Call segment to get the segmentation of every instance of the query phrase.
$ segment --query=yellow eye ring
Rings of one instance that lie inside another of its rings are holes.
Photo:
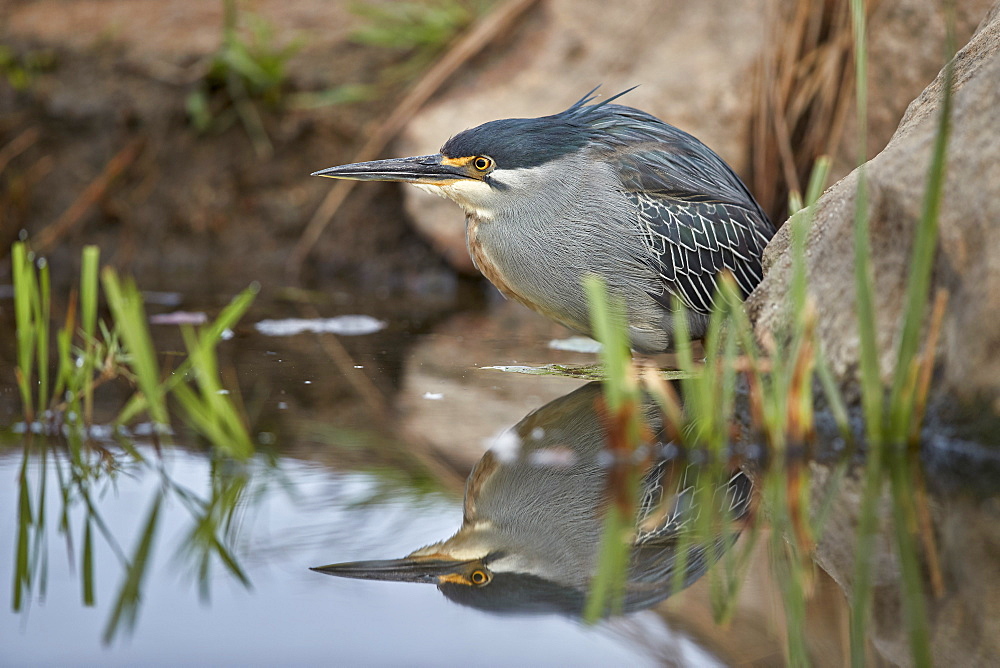
[[[470,580],[473,584],[478,585],[483,585],[487,583],[489,579],[488,575],[484,571],[480,570],[474,570],[470,576]]]
[[[493,165],[493,161],[489,157],[483,156],[477,156],[473,161],[473,167],[479,171],[484,172],[488,170]]]

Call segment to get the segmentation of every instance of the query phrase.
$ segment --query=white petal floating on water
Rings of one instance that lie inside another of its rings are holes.
[[[444,394],[440,393],[433,393],[428,391],[423,394],[423,399],[434,400],[439,400],[443,399]]]
[[[149,319],[150,324],[159,325],[198,325],[206,323],[208,319],[206,314],[202,312],[175,311],[175,312],[156,314],[150,316]]]
[[[585,353],[599,353],[602,347],[600,343],[588,337],[578,336],[573,336],[568,338],[551,340],[548,345],[550,349],[567,351]]]
[[[484,366],[480,369],[487,370],[496,370],[515,373],[522,373],[532,375],[546,375],[548,372],[545,366],[533,367],[535,366],[515,365],[497,365],[495,366]]]
[[[331,318],[263,320],[254,325],[258,332],[267,336],[290,336],[305,332],[322,333],[331,333],[346,336],[364,335],[380,331],[386,327],[387,323],[367,315],[344,315]]]
[[[481,370],[495,370],[503,372],[533,375],[542,375],[559,376],[584,380],[605,380],[605,368],[600,364],[573,365],[565,364],[548,364],[538,366],[512,365],[482,366]],[[659,373],[666,380],[673,380],[697,376],[699,372],[690,372],[668,369],[661,369]]]

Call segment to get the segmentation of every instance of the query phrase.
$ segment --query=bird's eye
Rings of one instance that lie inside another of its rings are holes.
[[[486,584],[489,580],[489,576],[485,571],[477,569],[471,573],[470,578],[471,582],[476,585],[482,585]]]
[[[487,170],[492,166],[493,162],[490,158],[483,156],[478,156],[473,161],[473,166],[479,171],[485,172]]]

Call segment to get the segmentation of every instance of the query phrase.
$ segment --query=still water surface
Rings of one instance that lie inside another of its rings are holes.
[[[460,500],[436,495],[369,502],[378,485],[370,475],[339,473],[317,464],[282,458],[276,471],[258,462],[256,474],[282,477],[285,485],[269,484],[240,510],[239,558],[252,584],[247,590],[216,563],[208,579],[209,599],[200,600],[196,574],[177,548],[185,543],[192,516],[175,498],[163,508],[135,632],[105,648],[100,640],[122,576],[112,550],[97,540],[97,606],[85,609],[80,602],[79,562],[72,566],[53,517],[48,524],[49,563],[45,597],[20,616],[5,610],[3,664],[122,664],[165,665],[186,663],[222,665],[328,663],[419,665],[475,663],[488,657],[490,662],[523,663],[545,659],[582,665],[649,664],[653,658],[613,627],[588,628],[559,616],[503,619],[449,602],[434,587],[331,579],[307,569],[332,558],[361,559],[374,555],[397,556],[453,532],[461,516]],[[127,552],[161,483],[157,476],[125,476],[100,497],[101,512],[112,534],[122,539]],[[172,481],[203,494],[210,474],[204,457],[173,448],[164,453],[163,465]],[[645,632],[696,660],[709,658],[655,619],[636,620]],[[16,486],[6,484],[0,530],[5,537],[16,536]],[[0,460],[0,476],[9,481],[17,479],[20,457],[9,453]],[[47,503],[51,513],[59,507],[58,488],[50,467]],[[12,548],[0,551],[0,568],[7,577],[14,569]],[[38,481],[39,465],[29,475]]]
[[[23,452],[15,424],[0,446],[0,476],[2,480],[0,572],[5,583],[2,664],[26,665],[327,664],[421,665],[567,663],[578,665],[655,665],[664,651],[686,665],[718,665],[717,658],[650,611],[590,627],[567,615],[497,615],[448,601],[434,586],[335,579],[308,569],[337,561],[398,557],[453,534],[462,521],[462,489],[414,473],[400,431],[417,432],[421,448],[434,436],[420,426],[424,419],[454,433],[445,456],[459,481],[484,451],[491,437],[549,399],[582,384],[564,379],[508,378],[506,373],[480,371],[458,355],[441,355],[439,350],[462,351],[464,334],[447,329],[421,337],[405,333],[417,345],[401,350],[391,343],[408,324],[390,320],[389,332],[347,340],[354,370],[391,401],[407,404],[405,428],[385,424],[341,377],[347,371],[322,356],[320,343],[310,334],[274,338],[243,326],[219,352],[236,377],[266,454],[222,477],[245,483],[233,512],[232,531],[219,531],[249,583],[245,586],[214,554],[203,574],[191,540],[196,515],[191,506],[217,498],[220,476],[207,454],[181,432],[158,452],[146,438],[134,442],[147,464],[132,463],[112,440],[100,443],[120,469],[99,474],[89,486],[93,507],[112,539],[93,529],[95,606],[83,605],[82,549],[85,506],[78,494],[69,496],[68,534],[59,528],[63,502],[60,484],[70,469],[65,442],[37,438],[25,473],[35,522],[45,514],[44,528],[32,537],[31,590],[21,612],[11,610],[11,586],[16,567]],[[133,628],[121,622],[109,642],[102,642],[126,575],[122,560],[133,556],[157,498],[161,502]],[[511,363],[528,357],[562,359],[535,336],[525,351],[523,338],[483,333],[480,344],[499,352],[483,363]],[[177,339],[173,328],[153,328],[166,350]],[[379,446],[404,451],[386,459]]]
[[[131,463],[114,441],[101,442],[118,468],[97,474],[89,486],[93,507],[111,538],[93,529],[95,606],[83,606],[82,548],[85,507],[78,495],[68,497],[69,540],[58,524],[63,505],[59,482],[70,469],[65,442],[36,438],[25,472],[35,526],[44,508],[45,526],[32,540],[31,585],[22,612],[12,611],[23,458],[21,437],[8,428],[0,444],[0,591],[8,602],[0,616],[0,663],[18,665],[334,664],[405,665],[547,664],[552,665],[723,665],[738,662],[781,665],[785,625],[778,586],[771,577],[766,538],[759,538],[729,625],[720,629],[712,620],[712,594],[705,577],[677,596],[622,617],[587,626],[574,613],[500,614],[453,602],[432,585],[333,578],[308,568],[338,562],[398,558],[453,535],[463,522],[462,482],[493,442],[510,445],[503,433],[546,434],[594,423],[593,402],[585,416],[566,408],[588,390],[580,380],[490,372],[481,366],[552,362],[590,363],[594,356],[549,348],[558,330],[511,304],[454,313],[430,322],[392,313],[368,313],[387,327],[341,339],[349,366],[322,332],[272,338],[252,326],[265,318],[302,316],[296,308],[262,305],[220,350],[225,378],[239,392],[262,451],[249,465],[215,464],[197,442],[182,430],[158,451],[146,437],[134,441],[147,464]],[[997,656],[997,617],[988,614],[1000,587],[1000,541],[993,520],[1000,477],[974,463],[928,482],[948,596],[931,602],[936,654],[966,665],[989,665]],[[850,576],[856,486],[850,475],[835,498],[804,618],[810,657],[819,665],[844,665],[847,611],[841,582]],[[157,498],[161,502],[134,625],[119,624],[110,642],[102,642],[125,576],[122,561],[134,554]],[[202,572],[191,536],[199,510],[233,492],[218,534],[248,582],[245,586],[214,552]],[[899,614],[877,608],[870,627],[878,657],[905,660],[908,646],[899,631]],[[582,429],[585,446],[550,447],[537,454],[550,464],[582,461],[596,434]],[[0,389],[7,424],[16,421],[16,392],[8,385]],[[179,347],[175,328],[157,327],[162,348]],[[361,312],[335,303],[318,309],[321,318]],[[876,569],[880,596],[892,586],[892,569]],[[552,517],[579,517],[581,510],[553,510]],[[815,480],[828,478],[829,470],[817,465]],[[972,488],[969,470],[982,474]]]

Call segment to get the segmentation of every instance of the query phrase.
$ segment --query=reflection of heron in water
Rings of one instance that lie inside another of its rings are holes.
[[[602,386],[593,382],[534,411],[497,440],[472,471],[466,483],[463,525],[453,537],[421,548],[402,559],[337,563],[313,570],[343,577],[437,584],[442,593],[460,603],[497,612],[557,612],[581,614],[595,569],[607,502],[608,456],[604,449],[605,431],[595,407]],[[700,511],[692,505],[697,469],[692,465],[660,460],[643,477],[624,603],[625,611],[647,608],[668,597],[675,582],[674,569],[683,564],[682,586],[691,585],[732,545],[749,513],[752,482],[739,470],[718,480],[713,498],[718,504],[717,512],[730,519],[709,542],[681,539]],[[651,403],[646,412],[651,424],[659,424]]]

